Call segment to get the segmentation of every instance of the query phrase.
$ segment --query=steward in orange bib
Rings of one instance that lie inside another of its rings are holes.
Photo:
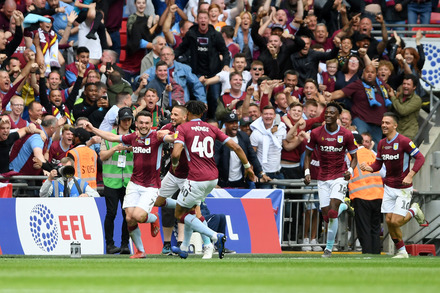
[[[348,184],[349,196],[352,201],[355,212],[355,219],[357,234],[362,247],[362,253],[376,254],[380,254],[381,249],[380,236],[380,230],[382,217],[381,208],[384,191],[382,178],[378,172],[374,173],[366,172],[361,171],[359,165],[364,162],[371,165],[376,159],[375,153],[368,149],[362,146],[363,140],[362,136],[358,134],[353,134],[358,146],[357,154],[358,162],[353,175]]]
[[[74,136],[74,142],[75,147],[67,152],[67,156],[72,158],[75,162],[75,176],[83,180],[87,181],[90,187],[96,189],[97,187],[96,179],[97,173],[97,155],[95,151],[85,145],[85,144],[90,138],[90,134],[85,129],[81,128],[70,128]]]

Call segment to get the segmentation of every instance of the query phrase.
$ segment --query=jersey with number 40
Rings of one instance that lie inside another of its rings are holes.
[[[213,180],[218,178],[218,170],[214,158],[215,140],[218,140],[223,143],[226,143],[230,138],[219,129],[199,119],[195,119],[183,124],[179,125],[177,129],[178,133],[178,136],[174,143],[183,143],[188,160],[189,169],[188,180],[197,181],[204,181]]]

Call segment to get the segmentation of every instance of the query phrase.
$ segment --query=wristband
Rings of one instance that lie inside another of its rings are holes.
[[[353,175],[353,171],[352,167],[349,167],[347,171],[351,174],[352,177]]]
[[[305,169],[304,171],[304,175],[306,176],[310,175],[310,170],[309,169]]]
[[[249,162],[245,164],[243,164],[243,165],[245,169],[247,169],[251,167],[250,163]]]

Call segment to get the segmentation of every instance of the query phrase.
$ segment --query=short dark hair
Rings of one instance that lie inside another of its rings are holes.
[[[87,47],[81,46],[83,47],[78,47],[77,50],[77,55],[80,55],[82,53],[90,53],[89,49]]]
[[[190,113],[196,116],[200,116],[204,114],[204,113],[207,109],[205,103],[199,101],[189,100],[185,105],[185,106]]]
[[[383,115],[383,117],[389,117],[393,118],[393,119],[397,125],[399,121],[399,120],[397,115],[395,113],[391,112],[385,112]]]
[[[340,115],[342,112],[342,108],[340,104],[334,101],[332,101],[327,104],[327,108],[330,107],[335,107],[338,111]]]
[[[403,78],[403,80],[407,80],[411,79],[413,82],[413,84],[416,88],[419,84],[419,78],[416,76],[412,74],[405,74]]]
[[[84,85],[84,89],[85,89],[90,86],[94,86],[98,87],[98,84],[94,82],[89,82]]]
[[[234,28],[232,26],[226,25],[221,28],[221,33],[223,33],[227,36],[226,37],[230,39],[233,38],[234,34]]]
[[[137,121],[138,119],[138,117],[143,116],[150,117],[152,120],[152,116],[151,112],[147,111],[140,111],[140,112],[136,114],[135,120]]]
[[[274,107],[271,105],[265,105],[267,106],[263,107],[263,111],[268,109],[272,109],[275,113],[276,112]]]
[[[285,79],[287,76],[288,75],[294,75],[298,77],[299,77],[299,72],[295,70],[290,69],[290,70],[285,71],[284,76]]]
[[[131,98],[131,94],[128,92],[121,92],[117,94],[116,104],[117,102],[117,104],[121,104],[125,99],[127,96],[128,94]]]
[[[165,61],[161,60],[157,62],[155,67],[156,69],[160,66],[167,66],[168,67],[167,63]]]

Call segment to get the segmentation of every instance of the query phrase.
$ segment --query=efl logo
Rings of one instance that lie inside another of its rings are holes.
[[[44,255],[48,254],[59,255],[65,255],[70,254],[70,243],[73,241],[79,241],[81,245],[82,254],[102,254],[104,246],[102,223],[96,200],[91,198],[16,198],[16,220],[20,241],[24,254],[37,255]]]
[[[58,242],[58,233],[57,224],[54,216],[50,209],[46,206],[42,204],[37,204],[32,210],[30,214],[30,230],[33,238],[35,242],[39,248],[46,252],[50,252],[54,250]]]

